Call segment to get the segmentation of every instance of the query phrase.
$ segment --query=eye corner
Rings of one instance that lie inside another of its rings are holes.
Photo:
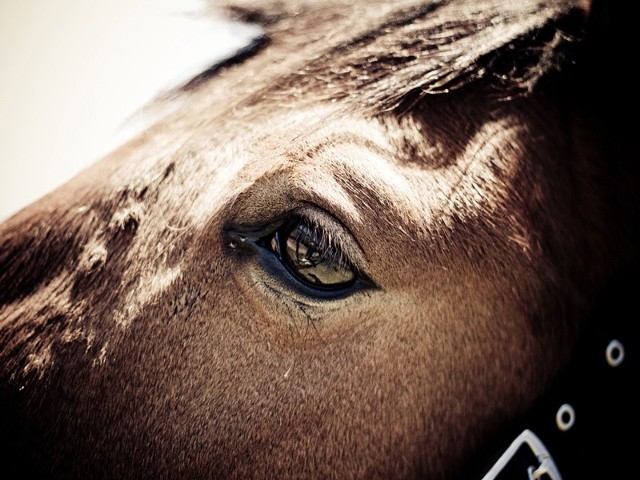
[[[251,241],[250,237],[240,232],[235,229],[225,229],[222,233],[222,242],[225,249],[229,252],[238,253],[243,250],[246,245],[248,241]]]

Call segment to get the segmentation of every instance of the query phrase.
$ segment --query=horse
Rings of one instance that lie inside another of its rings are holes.
[[[237,20],[261,25],[265,33],[233,58],[212,67],[170,93],[179,106],[139,136],[0,225],[0,468],[6,478],[477,478],[528,472],[530,478],[560,478],[574,472],[599,472],[607,478],[630,471],[633,451],[623,434],[636,431],[635,396],[628,387],[633,374],[633,339],[623,305],[632,305],[637,259],[637,163],[632,157],[633,131],[619,111],[632,91],[630,24],[622,3],[575,0],[412,0],[355,2],[343,0],[236,0],[210,7]],[[516,451],[530,454],[523,468],[515,467]],[[574,361],[584,350],[589,361],[576,368]],[[605,344],[594,332],[606,331]]]

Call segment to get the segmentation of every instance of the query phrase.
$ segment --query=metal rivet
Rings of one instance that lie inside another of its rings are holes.
[[[575,422],[575,412],[572,406],[568,404],[562,404],[558,410],[556,416],[556,423],[559,430],[563,431],[567,431],[572,428]]]
[[[606,357],[608,364],[612,367],[617,367],[623,362],[624,358],[624,348],[622,344],[618,340],[614,339],[608,344],[606,351]]]

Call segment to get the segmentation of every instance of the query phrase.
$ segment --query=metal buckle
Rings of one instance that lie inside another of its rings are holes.
[[[495,480],[513,459],[522,446],[526,445],[535,456],[539,462],[539,466],[527,466],[528,480],[537,480],[543,478],[548,478],[551,480],[562,480],[562,477],[550,453],[542,442],[532,431],[525,428],[511,444],[489,471],[481,480]]]

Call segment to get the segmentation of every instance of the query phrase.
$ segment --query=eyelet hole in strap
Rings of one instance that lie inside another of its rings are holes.
[[[620,365],[624,360],[624,348],[621,342],[616,339],[611,340],[606,349],[606,355],[607,363],[612,367],[616,367]]]
[[[573,426],[575,422],[575,412],[573,408],[570,404],[562,404],[558,410],[556,416],[556,424],[559,430],[564,432],[570,430]]]

